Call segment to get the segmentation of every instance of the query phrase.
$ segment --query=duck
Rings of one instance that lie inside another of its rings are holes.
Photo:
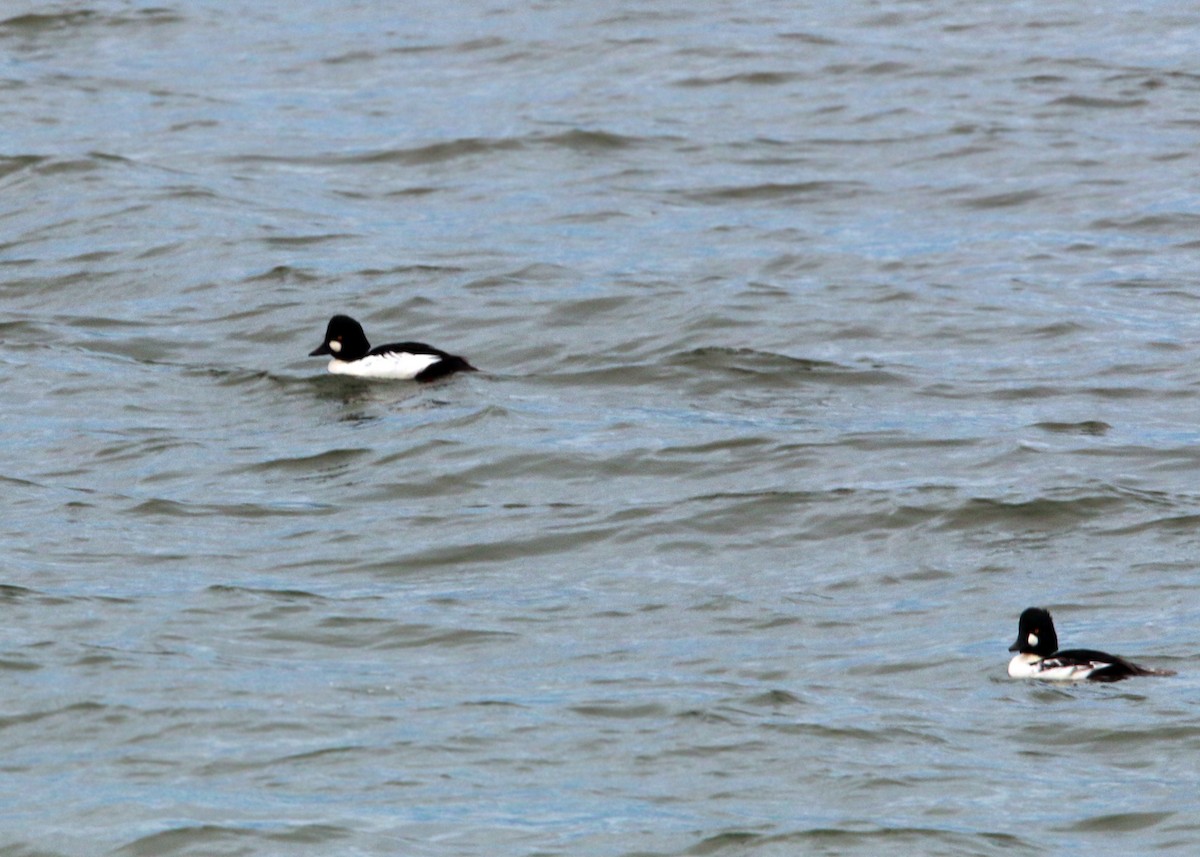
[[[360,323],[347,315],[338,314],[333,316],[328,323],[322,344],[312,351],[309,356],[331,355],[328,369],[330,373],[370,379],[433,381],[461,371],[478,371],[465,359],[420,342],[403,342],[371,347]]]
[[[1033,678],[1056,681],[1089,681],[1112,682],[1135,676],[1167,676],[1176,674],[1170,670],[1149,668],[1101,651],[1086,649],[1074,649],[1058,650],[1058,640],[1050,611],[1039,607],[1029,607],[1020,614],[1017,640],[1008,649],[1017,653],[1008,663],[1008,674],[1015,678]]]

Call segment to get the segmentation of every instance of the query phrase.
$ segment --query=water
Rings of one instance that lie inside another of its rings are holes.
[[[0,16],[0,258],[3,521],[0,854],[796,855],[1188,854],[1200,845],[1196,667],[1200,442],[1195,318],[1197,94],[1194,15],[1165,3],[487,4],[155,3],[8,3]],[[484,371],[432,386],[353,383],[305,357],[335,311],[358,316],[374,339],[421,339],[466,356]],[[1053,687],[1008,680],[1003,667],[1021,609],[1052,606],[1063,643],[1107,647],[1180,676],[1101,687]]]

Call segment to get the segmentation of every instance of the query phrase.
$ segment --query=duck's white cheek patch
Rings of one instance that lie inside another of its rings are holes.
[[[1030,633],[1027,638],[1027,642],[1029,646],[1034,647],[1038,645],[1039,640],[1038,636],[1034,633]]]
[[[342,343],[337,340],[330,340],[329,347],[332,352],[336,354],[342,350]]]

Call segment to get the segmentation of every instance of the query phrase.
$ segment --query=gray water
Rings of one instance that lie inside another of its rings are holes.
[[[6,2],[0,15],[0,340],[2,540],[0,855],[1195,855],[1200,848],[1198,329],[1200,29],[1193,11],[1168,2],[844,3],[446,3]],[[418,339],[466,356],[483,371],[429,386],[336,379],[307,356],[335,311],[357,316],[375,341]],[[1020,610],[1034,603],[1053,608],[1063,644],[1106,647],[1179,676],[1066,688],[1008,679],[1004,669]]]

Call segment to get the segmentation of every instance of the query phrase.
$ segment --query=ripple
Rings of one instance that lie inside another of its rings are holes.
[[[1070,95],[1053,100],[1051,104],[1062,106],[1081,107],[1090,109],[1111,110],[1120,110],[1140,108],[1147,106],[1147,100],[1138,98],[1126,99],[1107,98],[1092,96]]]
[[[761,72],[746,72],[729,75],[713,77],[687,77],[675,82],[676,86],[687,88],[698,88],[714,86],[724,86],[734,84],[757,86],[776,86],[802,79],[802,75],[778,72],[759,71]]]
[[[788,386],[797,381],[852,386],[906,384],[907,380],[903,376],[881,368],[873,367],[864,369],[754,349],[707,346],[673,354],[666,360],[666,365],[682,367],[698,372],[724,374],[745,381],[748,375],[753,378],[756,385],[776,383]]]
[[[328,845],[336,847],[336,843],[351,835],[352,831],[335,825],[302,823],[291,825],[281,823],[265,830],[258,825],[244,826],[217,824],[180,824],[158,832],[140,837],[123,845],[111,853],[125,857],[157,857],[164,854],[205,852],[212,853],[230,853],[230,849],[238,850],[256,847],[255,843],[268,848],[272,843],[298,845]]]
[[[571,711],[586,717],[604,719],[614,719],[623,720],[649,718],[657,719],[668,716],[669,710],[664,706],[657,704],[638,704],[634,705],[605,703],[596,703],[592,704],[572,706]]]
[[[1067,831],[1103,833],[1112,832],[1128,832],[1146,829],[1156,826],[1176,815],[1174,812],[1132,812],[1128,813],[1117,813],[1095,816],[1062,828]]]
[[[1035,423],[1031,427],[1055,434],[1074,434],[1099,437],[1108,434],[1114,427],[1100,420],[1089,420],[1076,423],[1055,422],[1051,421]]]
[[[126,510],[129,514],[151,517],[177,517],[186,518],[199,517],[236,518],[251,520],[275,517],[289,517],[331,514],[337,510],[330,505],[306,501],[283,500],[270,505],[253,503],[201,503],[159,498],[151,498],[137,503]]]
[[[868,189],[860,183],[843,181],[811,180],[791,183],[771,182],[729,186],[697,191],[684,191],[681,195],[690,200],[704,204],[719,205],[731,203],[745,203],[791,201],[807,203],[833,197],[841,199],[866,193]]]

